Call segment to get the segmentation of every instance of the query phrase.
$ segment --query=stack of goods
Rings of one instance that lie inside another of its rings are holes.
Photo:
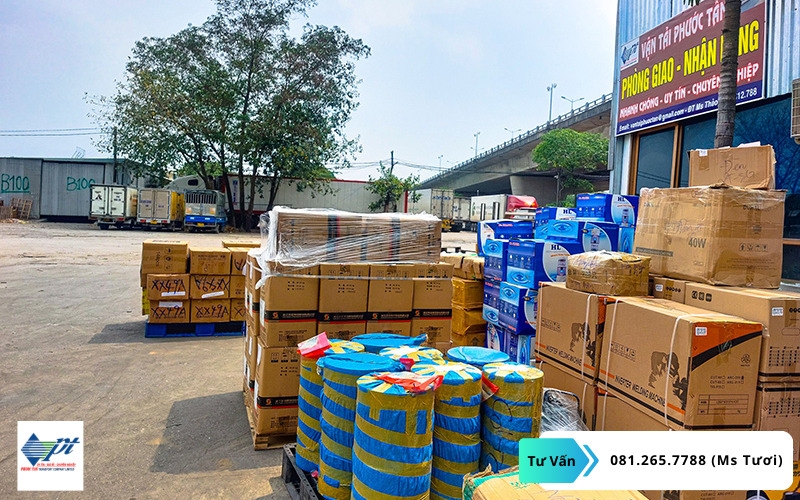
[[[453,346],[486,346],[486,322],[482,314],[484,282],[481,275],[481,279],[472,279],[466,278],[464,273],[456,273],[454,269],[452,301],[453,317]],[[469,260],[464,256],[458,264],[462,270],[466,267],[464,262]],[[448,254],[442,254],[444,260]],[[456,275],[461,274],[461,278]]]
[[[188,323],[190,314],[189,297],[189,277],[187,273],[189,258],[189,243],[184,241],[146,240],[142,246],[142,258],[140,272],[140,284],[143,290],[143,314],[148,314],[148,323]]]
[[[453,291],[453,265],[445,262],[440,263],[420,264],[415,266],[413,285],[411,336],[427,335],[427,345],[446,353],[451,345],[454,308],[451,303]]]
[[[190,288],[191,310],[190,317],[192,322],[226,322],[231,320],[230,286],[231,282],[231,251],[226,248],[197,247],[189,249],[190,269]]]
[[[404,346],[402,347],[391,347],[382,349],[379,354],[401,362],[408,368],[417,364],[426,365],[434,364],[441,365],[446,363],[442,353],[438,350],[430,347],[410,346]]]
[[[512,362],[489,363],[483,367],[483,375],[498,388],[492,396],[485,400],[482,405],[482,448],[480,460],[481,468],[490,467],[496,472],[518,464],[519,450],[519,440],[524,438],[539,437],[541,421],[543,386],[544,374],[539,370],[530,366]]]
[[[483,274],[484,268],[484,258],[475,253],[453,253],[441,252],[440,259],[441,262],[448,263],[453,265],[453,276],[467,280],[477,280],[481,281],[485,278]]]
[[[244,301],[246,318],[245,323],[244,366],[244,381],[245,401],[250,411],[252,411],[253,393],[255,382],[257,345],[261,324],[259,312],[260,308],[260,288],[256,286],[261,278],[261,270],[258,264],[257,257],[260,253],[260,248],[251,248],[247,254],[245,266],[245,296]]]
[[[319,456],[319,476],[318,485],[319,493],[326,498],[340,500],[349,500],[351,495],[353,444],[354,439],[357,392],[356,383],[359,377],[376,372],[401,372],[405,369],[401,363],[376,354],[362,352],[347,354],[334,354],[320,359],[316,364],[322,371],[323,386],[322,395],[322,409],[320,421],[321,433]]]
[[[352,461],[352,498],[356,500],[379,498],[427,498],[431,485],[431,472],[433,448],[434,402],[433,377],[424,378],[409,372],[397,373],[379,373],[360,377],[357,382],[358,389]]]
[[[501,363],[510,361],[507,354],[487,348],[472,346],[461,346],[450,349],[447,353],[448,360],[467,364],[480,368],[491,363]]]
[[[332,340],[329,347],[319,353],[300,354],[301,363],[298,404],[299,404],[297,435],[296,463],[299,468],[308,472],[318,470],[319,464],[319,441],[321,436],[320,423],[320,417],[322,410],[321,396],[323,383],[321,375],[317,371],[317,360],[327,355],[359,352],[363,352],[363,346],[354,342],[339,340]]]
[[[441,385],[435,392],[431,494],[431,499],[452,500],[461,498],[463,479],[465,475],[477,472],[481,448],[480,432],[481,370],[466,364],[447,361],[445,365],[428,365],[420,364],[412,367],[413,372],[426,377],[438,375],[443,375]]]
[[[227,247],[231,255],[230,283],[229,294],[231,302],[230,307],[230,311],[231,321],[246,321],[247,317],[247,311],[245,303],[246,281],[246,270],[248,253],[252,248],[244,247]]]

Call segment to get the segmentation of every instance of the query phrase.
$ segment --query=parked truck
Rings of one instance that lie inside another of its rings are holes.
[[[134,187],[104,184],[91,184],[90,189],[90,208],[89,219],[94,220],[100,229],[106,230],[112,225],[118,228],[133,226],[137,220],[138,190]]]
[[[137,220],[144,229],[162,228],[174,230],[182,229],[185,215],[184,194],[170,189],[141,189],[139,192]]]
[[[470,198],[460,197],[454,197],[453,202],[453,224],[459,224],[463,230],[470,230],[470,222],[471,200]]]
[[[461,223],[455,223],[453,218],[454,212],[453,202],[455,193],[451,190],[441,189],[421,189],[414,192],[419,198],[416,202],[413,198],[409,197],[412,201],[409,204],[409,213],[420,213],[424,212],[435,216],[442,220],[442,230],[458,232],[462,229]]]
[[[227,222],[225,207],[225,196],[222,192],[214,190],[187,190],[185,193],[185,215],[184,224],[186,229],[193,230],[203,230],[207,229],[218,233],[223,230]]]
[[[470,230],[477,231],[477,227],[479,222],[487,220],[496,220],[504,218],[507,206],[507,195],[503,194],[499,195],[493,195],[475,196],[471,198],[470,221]]]

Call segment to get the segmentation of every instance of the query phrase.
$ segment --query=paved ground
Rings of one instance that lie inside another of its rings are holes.
[[[24,498],[270,498],[289,498],[280,479],[281,451],[254,452],[241,393],[242,342],[241,338],[171,339],[144,339],[144,319],[140,314],[139,264],[141,240],[171,234],[136,231],[101,231],[87,224],[39,223],[0,225],[0,399],[0,471],[0,499],[24,495],[16,493],[16,420],[83,420],[85,437],[85,493],[25,493]],[[252,239],[257,235],[182,234],[176,236],[216,246],[221,238]],[[474,245],[475,233],[445,234],[445,246]]]

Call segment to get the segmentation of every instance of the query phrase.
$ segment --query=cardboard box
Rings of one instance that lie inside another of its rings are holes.
[[[160,323],[190,323],[190,300],[153,300],[149,302],[149,309],[148,322],[153,324]]]
[[[486,322],[483,317],[481,310],[469,310],[463,309],[457,306],[453,306],[452,326],[453,332],[463,335],[470,333],[481,332],[486,332]]]
[[[751,189],[775,189],[775,155],[771,145],[762,146],[748,145],[743,145],[735,148],[703,149],[689,151],[689,186],[708,186],[718,184],[723,184]]]
[[[192,300],[190,304],[191,313],[190,314],[190,321],[193,323],[207,323],[226,322],[230,321],[230,299],[205,299],[203,300]]]
[[[500,288],[499,315],[499,324],[517,335],[534,335],[536,330],[537,302],[538,290],[522,287],[506,282],[502,282]]]
[[[244,247],[226,247],[231,253],[231,268],[230,272],[231,276],[238,275],[244,276],[246,270],[247,256],[250,248]]]
[[[316,314],[321,280],[315,276],[318,274],[318,267],[291,268],[272,263],[269,271],[270,275],[266,278],[263,286],[260,290],[260,301],[259,314],[262,321],[283,319],[283,313],[288,311],[308,313],[303,317],[297,314],[292,314],[290,319],[314,319]]]
[[[408,319],[406,320],[395,321],[385,320],[368,320],[366,323],[366,331],[370,333],[390,333],[398,335],[409,336],[411,335],[412,325],[412,320]],[[371,318],[373,313],[369,313]]]
[[[147,299],[147,289],[143,287],[142,292],[142,310],[141,314],[144,315],[148,315],[150,311],[149,299]]]
[[[438,263],[436,264],[419,264],[415,266],[413,284],[413,300],[412,305],[413,317],[448,317],[452,306],[453,289],[452,278],[453,266],[448,263]]]
[[[502,281],[506,279],[506,271],[509,241],[489,238],[485,242],[483,246],[484,262],[484,276],[498,281]]]
[[[367,333],[366,328],[366,321],[361,320],[353,321],[327,321],[321,320],[317,322],[317,334],[326,333],[329,339],[334,339],[349,340],[355,336]],[[334,316],[331,312],[328,316]]]
[[[246,279],[244,275],[230,275],[230,281],[229,296],[233,299],[244,299],[245,295],[246,285],[245,286]]]
[[[671,431],[670,427],[666,425],[662,415],[660,419],[655,419],[646,413],[604,390],[596,388],[596,407],[595,424],[592,430],[599,431]]]
[[[296,433],[298,422],[298,407],[277,408],[261,407],[254,402],[253,408],[254,418],[254,429],[257,435],[290,435]]]
[[[453,347],[451,341],[445,342],[426,342],[421,345],[427,347],[431,347],[438,350],[445,356],[446,356],[447,351]]]
[[[305,311],[287,311],[278,313],[280,319],[261,321],[259,335],[265,345],[271,347],[295,347],[301,342],[317,335],[317,322],[314,316],[309,318]],[[293,319],[296,313],[298,319]]]
[[[601,252],[590,252],[569,256],[566,284],[567,288],[598,294],[624,296],[645,296],[648,292],[650,258],[633,255],[628,253],[599,251]]]
[[[542,207],[536,209],[535,214],[534,229],[547,224],[550,220],[574,220],[577,216],[575,209],[560,207]]]
[[[172,299],[179,300],[184,300],[189,298],[189,274],[151,274],[147,275],[146,290],[146,297],[151,300],[157,300],[161,299],[168,300]]]
[[[269,347],[264,344],[263,339],[259,338],[257,345],[255,386],[255,393],[259,407],[281,407],[297,405],[298,401],[300,373],[300,357],[296,346],[284,347]]]
[[[793,461],[800,461],[800,381],[792,383],[759,383],[756,393],[754,431],[783,431],[788,433],[793,437],[794,451]]]
[[[800,383],[800,294],[789,292],[730,287],[718,287],[694,283],[688,283],[686,287],[686,304],[726,314],[737,315],[764,325],[759,372],[760,380],[770,382],[795,381]]]
[[[519,335],[510,331],[506,338],[507,342],[504,350],[509,356],[511,361],[527,365],[531,365],[531,361],[535,355],[535,337],[532,335]]]
[[[142,245],[142,263],[140,272],[145,275],[150,274],[186,273],[189,252],[188,247],[188,241],[151,240],[145,240]]]
[[[346,313],[359,312],[363,313],[367,311],[369,280],[369,264],[332,264],[328,263],[319,265],[319,274],[323,277],[319,279],[319,305],[318,309],[320,313]],[[340,279],[355,277],[365,279]]]
[[[507,281],[516,285],[534,289],[538,289],[541,282],[565,282],[567,274],[567,264],[569,255],[583,253],[582,245],[575,241],[525,240],[513,240],[508,243]],[[558,221],[559,224],[568,221]]]
[[[231,275],[231,251],[225,248],[199,247],[189,249],[190,267],[190,274],[205,275]]]
[[[577,220],[562,220],[558,221],[549,221],[545,238],[550,241],[559,241],[578,242],[584,252],[591,252],[604,250],[630,253],[633,247],[635,230],[632,226],[624,227],[612,222]]]
[[[222,240],[222,246],[225,248],[230,248],[234,247],[251,249],[252,248],[261,248],[261,240]]]
[[[478,332],[461,334],[454,331],[451,336],[452,340],[452,347],[465,346],[475,346],[484,347],[486,344],[486,332]]]
[[[250,315],[258,321],[260,317],[260,304],[261,288],[256,286],[262,277],[262,272],[257,259],[260,254],[260,249],[251,249],[248,253],[245,278],[245,305]]]
[[[602,221],[612,222],[624,227],[635,226],[637,218],[639,203],[639,197],[634,195],[620,195],[600,193],[593,193],[591,194],[579,194],[576,198],[576,207],[574,210],[578,218],[587,218]]]
[[[483,296],[484,286],[482,280],[467,280],[462,278],[454,277],[452,281],[453,292],[452,297],[452,303],[465,309],[481,308],[483,304]]]
[[[582,420],[589,430],[594,429],[594,423],[596,415],[596,385],[580,379],[560,369],[555,365],[543,362],[538,362],[534,365],[544,373],[544,381],[546,388],[552,388],[567,392],[575,395]]]
[[[505,327],[487,322],[486,327],[486,342],[485,347],[499,351],[504,352],[506,343],[506,337],[512,333],[507,331]]]
[[[500,290],[501,282],[490,279],[484,280],[484,304],[482,310],[482,316],[486,322],[497,324],[499,324],[500,294]]]
[[[244,321],[247,317],[246,311],[244,303],[244,299],[230,299],[230,321]]]
[[[537,357],[592,384],[596,377],[600,359],[600,353],[603,343],[603,332],[607,325],[605,296],[568,289],[564,284],[544,284],[539,290],[537,333],[535,344]]]
[[[255,386],[256,369],[258,337],[258,322],[247,320],[246,322],[245,339],[244,360],[243,364],[246,383],[249,391],[253,391]]]
[[[755,394],[761,345],[762,324],[662,299],[630,297],[607,303],[606,327],[602,344],[598,386],[624,400],[659,421],[667,420],[672,429],[747,429],[752,426]]]
[[[440,255],[440,262],[448,263],[453,265],[453,276],[469,280],[483,280],[484,258],[475,254],[451,253],[442,252]]]
[[[651,272],[669,277],[708,283],[761,288],[776,288],[780,286],[783,253],[784,191],[747,190],[738,188],[693,187],[672,189],[642,189],[640,199],[640,213],[635,237],[634,254],[651,257]]]
[[[800,462],[795,461],[793,464],[793,481],[789,488],[785,491],[760,491],[759,493],[765,496],[769,500],[784,500],[784,493],[788,492],[795,493],[800,489]]]
[[[377,317],[373,314],[368,315],[370,319],[376,320],[389,319],[384,317],[383,313],[395,313],[402,312],[405,316],[401,318],[394,314],[390,315],[397,320],[410,320],[413,301],[414,285],[412,278],[415,273],[415,266],[411,264],[369,264],[369,282],[367,312],[377,313]]]
[[[190,298],[194,300],[197,299],[219,299],[230,298],[230,288],[231,276],[218,275],[191,275],[189,282],[190,284]]]
[[[653,284],[653,288],[652,295],[656,298],[661,298],[681,303],[685,303],[685,299],[687,286],[691,282],[659,276],[655,276],[652,280]]]
[[[451,341],[452,331],[452,317],[449,315],[445,317],[416,317],[412,318],[410,336],[415,337],[423,334],[428,336],[428,343],[446,343]]]
[[[491,239],[498,240],[509,240],[513,238],[532,238],[534,233],[534,221],[522,220],[500,219],[502,220],[491,220],[478,222],[478,237],[477,246],[478,254],[482,256],[486,256],[486,251],[487,241]]]

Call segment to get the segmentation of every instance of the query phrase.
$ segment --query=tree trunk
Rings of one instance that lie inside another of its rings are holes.
[[[254,208],[254,204],[256,192],[256,186],[258,179],[259,168],[256,166],[254,166],[250,184],[250,197],[248,203],[247,210],[245,216],[248,220],[252,221]]]
[[[274,173],[270,181],[270,190],[268,203],[267,208],[267,212],[271,211],[274,205],[274,201],[278,191],[280,183],[280,179],[277,173]]]
[[[228,219],[228,224],[232,226],[231,221],[234,221],[235,215],[235,207],[232,194],[229,177],[227,172],[223,170],[223,180],[229,208],[230,207]]]
[[[244,194],[245,194],[244,179],[245,179],[243,165],[243,156],[240,152],[238,164],[238,171],[240,180],[239,185],[239,210],[241,215],[241,219],[239,222],[239,227],[249,232],[250,228],[250,222],[246,215],[245,199]],[[251,178],[251,183],[254,181]]]
[[[723,32],[723,39],[717,120],[716,125],[715,144],[716,148],[733,146],[733,142],[736,108],[739,35],[741,4],[741,0],[726,0],[725,5],[725,12]]]

